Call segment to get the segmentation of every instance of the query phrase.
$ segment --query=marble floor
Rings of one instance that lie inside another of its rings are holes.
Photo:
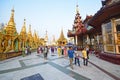
[[[21,56],[9,59],[2,61],[0,61],[0,80],[19,80],[25,77],[33,75],[39,73],[44,79],[45,80],[116,80],[116,79],[120,80],[120,65],[116,65],[105,61],[98,58],[94,55],[90,55],[89,63],[88,66],[84,66],[81,57],[80,60],[81,65],[80,67],[76,65],[72,66],[75,68],[73,69],[72,70],[69,66],[69,61],[68,57],[58,57],[57,53],[53,54],[55,55],[48,54],[48,59],[46,60],[45,61],[42,54],[38,54],[35,52],[30,55],[28,55],[24,57]]]

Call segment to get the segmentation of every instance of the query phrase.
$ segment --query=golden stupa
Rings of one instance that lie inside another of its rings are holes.
[[[65,46],[67,42],[67,39],[64,37],[63,30],[62,28],[61,33],[59,39],[57,41],[57,45],[60,46]]]
[[[37,49],[38,46],[45,44],[44,38],[39,38],[38,34],[36,32],[35,31],[32,37],[31,26],[30,24],[29,26],[29,30],[27,34],[26,27],[26,19],[24,19],[24,21],[20,34],[18,34],[16,29],[16,25],[14,21],[14,9],[12,9],[11,12],[11,16],[9,21],[7,22],[9,23],[5,25],[3,29],[0,30],[0,54],[4,53],[15,52],[22,51],[22,48],[25,47],[31,47],[33,49]]]

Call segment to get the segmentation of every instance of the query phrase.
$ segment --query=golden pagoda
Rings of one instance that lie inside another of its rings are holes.
[[[37,48],[39,46],[38,41],[39,43],[39,38],[35,30],[34,31],[33,37],[33,41],[34,45],[33,43],[33,48]]]
[[[27,39],[28,46],[33,47],[33,39],[31,29],[31,25],[29,25],[29,30],[27,36],[28,36]]]
[[[20,34],[21,43],[21,47],[26,47],[26,41],[27,37],[26,28],[26,19],[24,19],[24,23],[21,31]]]
[[[12,51],[17,50],[18,50],[18,40],[17,36],[18,38],[18,33],[17,33],[15,24],[14,19],[14,9],[11,10],[11,15],[10,19],[8,23],[4,29],[4,43],[3,41],[4,45],[3,43],[4,48],[4,52]]]
[[[7,23],[1,30],[0,28],[0,60],[2,60],[17,56],[21,55],[22,48],[28,46],[32,48],[30,49],[37,49],[37,47],[44,44],[45,42],[44,38],[39,38],[38,34],[35,32],[34,33],[33,37],[32,34],[31,29],[31,25],[29,26],[29,30],[27,35],[26,28],[26,22],[25,18],[24,21],[20,34],[18,34],[16,29],[16,25],[14,21],[14,9],[12,9],[11,12],[10,20],[8,21],[8,25]]]
[[[58,46],[65,46],[67,42],[67,39],[64,37],[63,30],[62,28],[61,33],[59,39],[57,41]]]

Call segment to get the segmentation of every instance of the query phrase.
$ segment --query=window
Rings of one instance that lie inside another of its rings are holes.
[[[112,27],[111,22],[107,23],[106,23],[102,25],[102,29],[103,33],[102,31],[103,38],[104,48],[105,52],[114,52],[114,43],[112,31]]]
[[[109,44],[113,44],[113,42],[112,29],[111,22],[104,24],[103,27],[103,31],[104,39],[104,43]]]
[[[117,44],[119,44],[120,46],[120,24],[117,24],[116,27],[117,39]]]
[[[116,19],[118,20],[115,20],[116,24],[115,28],[116,32],[115,31],[116,44],[116,53],[120,53],[120,19]]]

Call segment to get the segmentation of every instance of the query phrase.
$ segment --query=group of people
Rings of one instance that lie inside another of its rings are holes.
[[[52,57],[56,51],[57,52],[59,57],[63,56],[67,56],[67,47],[63,47],[59,46],[58,47],[50,46],[52,47],[44,46],[39,46],[37,50],[38,55],[39,54],[43,53],[45,59],[46,59],[49,51],[50,49],[51,52]]]
[[[64,46],[61,47],[60,45],[57,49],[58,56],[60,57],[61,56],[65,56],[66,58],[67,54],[67,47],[62,47]]]
[[[71,46],[68,47],[70,48],[66,47],[60,47],[60,46],[56,48],[57,47],[52,47],[48,48],[48,46],[40,46],[42,47],[39,46],[37,50],[37,53],[43,53],[44,59],[47,60],[47,56],[50,49],[51,50],[51,54],[54,54],[55,49],[56,50],[58,54],[58,56],[64,55],[64,57],[68,57],[67,56],[69,57],[70,66],[73,70],[73,59],[74,61],[75,66],[77,63],[79,67],[80,65],[80,57],[83,59],[83,65],[86,66],[88,65],[89,53],[89,47],[84,47],[83,50],[82,49],[79,53],[79,51],[77,51],[77,46],[76,48]],[[80,53],[81,51],[82,55],[81,57],[80,54]]]
[[[80,65],[80,57],[79,53],[70,46],[68,51],[68,55],[70,64],[70,66],[73,70],[73,60],[76,60],[74,62],[76,66],[77,63],[79,67]],[[86,48],[83,48],[82,52],[81,50],[82,54],[83,62],[84,66],[87,66],[88,65],[89,53],[89,47],[84,47]],[[75,55],[75,56],[74,57],[74,55]]]
[[[31,47],[30,46],[26,47],[28,46],[22,48],[22,53],[23,57],[26,55],[30,55],[31,53]]]
[[[38,55],[39,54],[43,53],[44,59],[47,60],[47,57],[49,50],[48,46],[39,46],[37,50]]]

